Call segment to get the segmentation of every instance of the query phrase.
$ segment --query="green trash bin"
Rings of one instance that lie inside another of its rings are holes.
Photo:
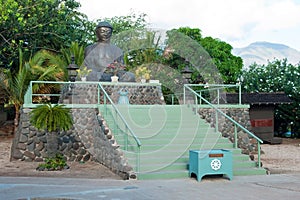
[[[206,175],[224,175],[231,180],[232,180],[233,175],[232,168],[232,153],[230,150],[220,149],[214,149],[212,150],[190,150],[189,153],[189,174],[190,178],[194,173],[197,177],[197,181],[201,181],[202,177]]]

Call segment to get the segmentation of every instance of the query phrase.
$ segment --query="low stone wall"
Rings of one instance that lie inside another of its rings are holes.
[[[43,161],[43,157],[44,158],[48,157],[47,146],[47,142],[50,138],[52,133],[48,133],[45,131],[40,131],[30,124],[29,118],[30,120],[29,114],[32,109],[22,109],[20,114],[20,118],[19,125],[14,138],[12,147],[11,160],[34,161]],[[61,131],[58,135],[58,144],[57,148],[58,152],[63,154],[67,159],[69,161],[88,161],[93,157],[86,150],[79,136],[75,132],[73,127],[70,131]]]
[[[116,84],[112,83],[102,83],[103,87],[114,103],[117,104],[119,99],[121,90],[127,90],[128,94],[129,104],[138,104],[142,105],[149,104],[165,104],[161,88],[161,84],[152,84],[146,83],[148,84],[134,83],[120,83]],[[69,87],[63,90],[62,98],[60,100],[61,103],[86,104],[98,104],[98,92],[100,92],[100,103],[103,103],[103,92],[100,90],[98,90],[98,84],[86,82],[76,83],[73,87],[72,92],[68,91]]]
[[[248,130],[251,131],[251,126],[250,122],[249,109],[247,108],[228,108],[224,109],[219,109],[240,124]],[[249,137],[247,133],[238,129],[238,147],[242,149],[242,153],[247,154],[257,153],[257,147],[256,140],[252,138]],[[220,115],[218,117],[218,126],[219,132],[221,132],[223,136],[230,139],[230,141],[234,142],[234,124]],[[201,118],[205,119],[213,128],[215,125],[215,112],[213,109],[207,108],[199,108],[198,112]]]

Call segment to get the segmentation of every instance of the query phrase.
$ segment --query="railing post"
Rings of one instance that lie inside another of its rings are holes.
[[[186,102],[186,98],[185,100],[186,96],[185,94],[186,92],[186,87],[185,89],[186,86],[184,84],[183,88],[184,86],[183,97],[183,103],[185,106]]]
[[[141,146],[138,145],[137,153],[136,164],[136,170],[138,174],[140,171],[140,158]]]
[[[30,82],[30,104],[32,104],[32,82]]]
[[[100,98],[101,100],[101,94],[100,87],[98,87],[98,92],[97,96],[98,94],[97,101],[98,105],[102,104],[101,103]],[[98,86],[99,86],[99,85],[98,84]]]
[[[172,105],[174,105],[174,94],[172,94],[171,97]]]
[[[195,109],[194,107],[195,111],[195,116],[197,114],[198,106],[198,100],[197,95],[193,95],[195,96]]]
[[[200,98],[199,103],[201,106],[202,102],[202,91],[201,90],[199,94]]]
[[[24,96],[24,103],[26,106],[30,105],[28,106],[32,106],[32,81],[30,81],[30,83]]]
[[[216,132],[220,131],[218,129],[218,112],[215,108],[215,132]]]
[[[106,99],[106,95],[104,95],[103,98],[103,102],[105,110],[105,113],[107,117],[107,108]]]
[[[234,148],[238,148],[237,134],[237,127],[238,126],[234,125]]]
[[[217,105],[219,105],[220,97],[220,92],[218,88],[217,93]]]
[[[261,168],[261,154],[260,147],[260,143],[261,142],[257,141],[258,155],[258,168]]]
[[[239,105],[241,105],[242,104],[241,99],[241,83],[239,83]]]
[[[127,126],[126,125],[126,130],[124,136],[124,142],[125,150],[128,151],[128,133],[129,131]]]

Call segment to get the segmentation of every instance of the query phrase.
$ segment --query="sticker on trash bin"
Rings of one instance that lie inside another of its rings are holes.
[[[221,164],[222,165],[220,160],[218,159],[213,159],[211,162],[211,168],[214,170],[218,170],[221,168]]]

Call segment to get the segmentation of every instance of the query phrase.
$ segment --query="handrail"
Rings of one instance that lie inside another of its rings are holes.
[[[195,95],[205,102],[211,107],[213,108],[219,113],[232,122],[235,126],[235,137],[234,135],[235,141],[235,148],[237,148],[237,127],[241,128],[242,130],[255,139],[256,139],[258,146],[258,165],[259,169],[261,167],[260,156],[260,144],[264,142],[263,141],[251,132],[245,128],[229,116],[227,115],[223,112],[216,106],[215,106],[208,101],[200,95],[193,90],[193,89],[188,86],[190,85],[184,85],[184,94],[185,92],[185,88],[186,88]],[[216,130],[218,131],[218,127]]]
[[[198,90],[194,90],[195,92],[199,92],[199,93],[201,97],[202,92],[207,91],[217,91],[217,99],[218,99],[217,103],[219,104],[220,92],[218,92],[222,89],[230,88],[234,88],[238,87],[238,105],[242,105],[241,92],[241,84],[239,83],[235,84],[187,84],[185,85],[192,86],[201,86],[205,88],[203,89]],[[172,105],[174,105],[174,98],[175,96],[184,95],[184,91],[183,93],[177,93],[179,92],[171,94],[165,95],[163,96],[166,97],[171,96]],[[201,105],[201,100],[200,103]]]
[[[242,104],[241,97],[241,84],[239,83],[235,84],[187,84],[185,85],[192,86],[202,86],[206,89],[198,90],[195,92],[200,92],[200,97],[203,90],[204,91],[217,91],[217,95],[218,103],[219,104],[220,93],[220,89],[233,88],[238,87],[239,92],[238,95],[238,104],[240,105]]]
[[[139,173],[140,169],[140,155],[141,147],[142,143],[141,142],[138,138],[134,133],[134,132],[130,127],[119,110],[118,109],[103,87],[101,83],[98,84],[98,85],[102,91],[104,95],[105,100],[104,104],[106,105],[106,98],[108,99],[115,111],[120,118],[124,124],[126,128],[130,133],[131,135],[134,139],[137,145],[138,149],[136,161],[136,172]],[[126,144],[125,148],[127,151],[128,140],[126,137]],[[99,99],[98,100],[100,104],[100,99]],[[100,98],[100,95],[99,96],[98,94],[99,98]],[[97,93],[99,94],[99,92]]]
[[[113,107],[114,109],[117,113],[125,125],[128,129],[132,136],[135,140],[138,146],[141,146],[142,145],[140,141],[134,133],[126,121],[123,116],[115,105],[112,100],[107,93],[101,84],[99,82],[99,86],[106,97],[109,101]]]

